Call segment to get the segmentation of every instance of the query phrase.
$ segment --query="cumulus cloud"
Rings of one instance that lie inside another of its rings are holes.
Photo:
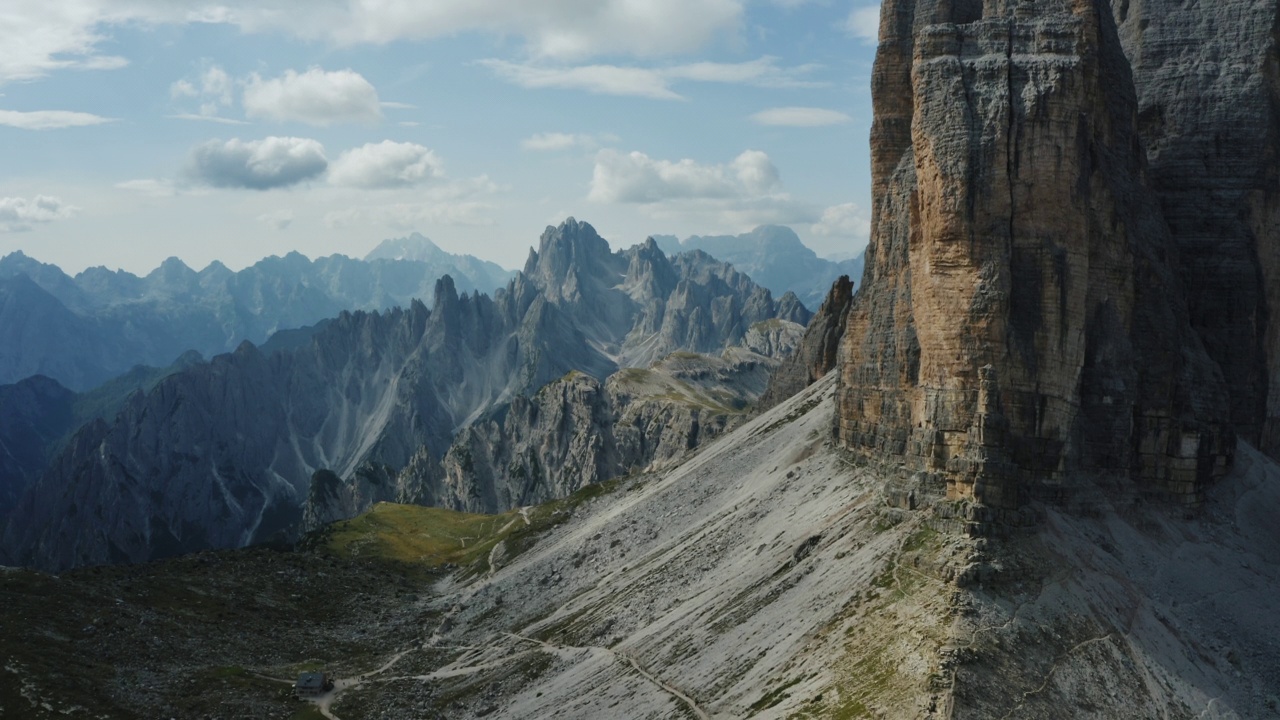
[[[197,113],[181,113],[171,116],[182,119],[195,119],[229,123],[240,122],[217,116],[219,112],[233,104],[235,82],[220,66],[212,65],[205,68],[195,80],[181,79],[170,84],[170,97],[176,100],[193,99],[199,104]]]
[[[53,196],[38,195],[34,198],[12,197],[0,198],[0,232],[18,232],[30,230],[34,224],[42,224],[69,217],[78,209]]]
[[[434,152],[423,146],[412,143],[402,143],[386,140],[379,143],[371,143],[342,153],[331,166],[329,180],[334,184],[370,189],[406,187],[422,183],[443,176],[442,164]]]
[[[64,128],[89,126],[112,122],[114,119],[82,112],[45,110],[24,112],[0,110],[0,125],[32,130],[60,129]]]
[[[684,98],[671,87],[673,83],[683,81],[748,85],[760,87],[817,87],[820,83],[805,79],[817,66],[805,65],[787,68],[779,66],[777,58],[766,56],[756,60],[739,63],[723,63],[705,62],[655,68],[609,65],[553,66],[489,59],[477,61],[503,80],[529,89],[569,89],[601,94],[668,100],[679,100]]]
[[[673,199],[726,198],[764,194],[780,184],[777,170],[765,152],[748,150],[726,165],[701,164],[689,159],[674,161],[654,159],[641,152],[622,153],[611,148],[599,152],[596,157],[589,199],[599,202],[636,203],[644,204]]]
[[[265,190],[290,186],[321,175],[328,166],[323,147],[317,140],[303,138],[273,136],[261,140],[245,142],[237,138],[226,141],[212,140],[193,148],[187,173],[194,181],[215,187]]]
[[[382,118],[381,106],[376,90],[363,76],[351,70],[325,71],[317,67],[313,67],[302,73],[290,69],[278,78],[264,79],[255,73],[250,75],[244,87],[243,103],[246,114],[252,118],[265,118],[280,121],[296,121],[319,126],[352,122],[376,122]]]
[[[758,124],[770,126],[809,127],[816,127],[840,124],[850,122],[852,118],[847,114],[834,110],[810,107],[779,107],[761,111],[752,115],[751,119]]]
[[[869,219],[860,207],[852,202],[829,207],[824,210],[819,221],[811,227],[811,232],[817,236],[864,239],[869,238],[870,226]]]
[[[880,14],[880,5],[861,6],[853,8],[843,24],[844,31],[866,44],[877,44],[879,36]]]

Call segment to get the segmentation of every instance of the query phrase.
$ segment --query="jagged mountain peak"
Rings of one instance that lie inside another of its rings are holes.
[[[609,244],[589,223],[577,221],[574,217],[570,217],[558,226],[548,226],[540,237],[538,250],[530,254],[524,272],[529,276],[561,279],[572,269],[584,270],[613,255]]]

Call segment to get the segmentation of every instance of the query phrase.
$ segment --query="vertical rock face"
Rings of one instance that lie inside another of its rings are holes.
[[[1177,255],[1155,195],[1146,187],[1133,80],[1105,0],[886,0],[872,89],[877,113],[872,133],[873,227],[862,291],[853,303],[842,349],[838,436],[851,450],[946,481],[948,496],[1012,510],[1028,492],[1051,491],[1068,470],[1131,474],[1148,486],[1195,502],[1204,484],[1227,469],[1234,444],[1222,375],[1191,328],[1179,278],[1170,267]]]
[[[837,366],[839,348],[842,343],[854,294],[854,285],[848,276],[841,276],[832,286],[826,298],[811,321],[795,351],[786,358],[770,378],[769,384],[756,409],[763,411],[778,405],[823,377]]]
[[[1137,89],[1139,126],[1149,166],[1148,176],[1178,247],[1192,322],[1212,358],[1222,367],[1230,391],[1232,419],[1240,433],[1274,456],[1280,453],[1280,384],[1271,379],[1280,376],[1280,278],[1280,60],[1277,56],[1280,13],[1274,0],[1217,0],[1211,3],[1188,3],[1175,0],[1117,0],[1112,6],[1123,48],[1131,63]]]

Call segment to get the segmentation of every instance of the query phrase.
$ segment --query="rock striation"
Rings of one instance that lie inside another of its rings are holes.
[[[1240,434],[1274,457],[1280,457],[1280,335],[1280,205],[1280,16],[1276,3],[1263,0],[1222,0],[1210,3],[1185,3],[1172,0],[1122,0],[1111,4],[1121,42],[1132,67],[1137,93],[1138,127],[1146,153],[1149,184],[1157,196],[1176,245],[1191,319],[1209,354],[1223,370],[1231,400],[1231,418]]]
[[[36,484],[25,493],[4,533],[4,545],[18,562],[58,569],[81,564],[140,560],[208,548],[241,546],[293,531],[301,520],[313,476],[322,469],[355,482],[359,474],[391,477],[419,457],[438,462],[454,445],[454,435],[500,407],[576,370],[599,379],[679,350],[719,352],[748,338],[752,326],[780,315],[807,322],[809,313],[792,298],[778,300],[727,265],[699,253],[670,262],[652,242],[615,254],[590,225],[572,220],[545,232],[525,271],[493,296],[459,293],[448,275],[436,284],[431,310],[420,302],[384,313],[344,313],[317,330],[304,345],[267,354],[246,341],[234,352],[174,373],[147,392],[136,392],[115,417],[82,428]],[[469,478],[455,478],[452,495],[422,481],[413,498],[467,497]]]
[[[339,519],[351,518],[381,501],[421,504],[479,513],[493,513],[565,497],[582,487],[632,473],[666,469],[745,420],[783,354],[763,355],[743,347],[734,347],[718,357],[678,352],[647,368],[624,368],[603,382],[576,370],[528,395],[521,395],[461,430],[442,457],[422,447],[399,473],[387,465],[365,464],[344,481],[331,473],[314,477],[304,512],[304,530],[312,530]],[[767,346],[793,348],[801,333],[801,326],[785,321],[774,321],[750,334],[754,340],[770,336]]]
[[[840,442],[869,460],[915,472],[954,499],[974,501],[1000,517],[1034,494],[1055,494],[1073,471],[1134,476],[1141,486],[1194,504],[1231,463],[1235,440],[1224,376],[1192,327],[1178,256],[1157,196],[1147,184],[1134,82],[1109,5],[1101,0],[996,0],[961,2],[887,0],[882,9],[881,43],[873,76],[875,119],[872,132],[873,227],[862,288],[851,309],[842,348],[837,428]]]

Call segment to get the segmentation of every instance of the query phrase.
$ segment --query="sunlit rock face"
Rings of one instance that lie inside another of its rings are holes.
[[[954,499],[974,500],[1005,516],[1031,494],[1053,493],[1071,471],[1131,475],[1142,486],[1194,504],[1231,463],[1234,441],[1226,382],[1191,325],[1176,250],[1156,194],[1148,187],[1133,78],[1109,5],[1101,0],[1024,0],[976,2],[888,0],[883,7],[880,49],[873,77],[875,120],[872,133],[874,219],[863,287],[850,312],[841,358],[837,436],[853,452],[918,475]]]

